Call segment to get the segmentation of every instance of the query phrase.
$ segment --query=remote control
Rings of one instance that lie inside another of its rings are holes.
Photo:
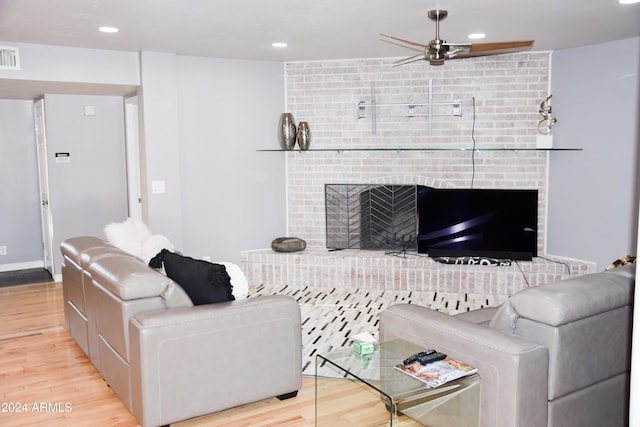
[[[422,365],[424,365],[441,360],[447,357],[446,354],[445,354],[438,352],[433,352],[435,353],[428,354],[421,357],[416,360]]]
[[[417,353],[409,357],[403,361],[404,366],[405,365],[409,365],[417,361],[421,358],[426,357],[432,354],[436,353],[436,351],[432,349],[433,350],[428,350]]]

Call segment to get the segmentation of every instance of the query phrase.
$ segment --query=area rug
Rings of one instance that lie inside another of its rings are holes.
[[[289,295],[298,301],[301,311],[303,353],[302,370],[304,375],[315,375],[315,357],[317,353],[324,354],[335,349],[347,347],[352,345],[351,335],[368,332],[378,339],[378,325],[380,312],[391,305],[401,303],[419,304],[449,314],[453,314],[484,307],[497,306],[504,301],[504,297],[466,294],[432,292],[398,291],[306,287],[285,286],[271,287],[260,286],[250,288],[249,297],[261,295]]]
[[[7,286],[48,282],[53,280],[49,272],[43,268],[37,268],[33,269],[19,270],[14,271],[0,272],[0,287]]]

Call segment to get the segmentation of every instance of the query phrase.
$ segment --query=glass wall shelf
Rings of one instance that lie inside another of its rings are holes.
[[[366,152],[383,151],[398,151],[419,151],[430,152],[445,151],[498,151],[548,151],[552,152],[567,151],[582,151],[582,148],[447,148],[441,147],[443,148],[320,148],[303,150],[295,149],[291,150],[275,149],[258,149],[257,152],[351,152],[362,151]]]

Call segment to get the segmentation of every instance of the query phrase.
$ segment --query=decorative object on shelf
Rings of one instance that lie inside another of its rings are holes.
[[[292,252],[301,251],[306,248],[306,241],[302,239],[295,237],[280,237],[273,240],[271,246],[272,250],[276,252]]]
[[[292,113],[284,113],[280,115],[279,128],[279,141],[281,146],[283,150],[291,150],[294,148],[296,140],[296,130],[295,121]]]
[[[549,95],[546,99],[541,102],[539,112],[543,118],[538,124],[538,133],[545,135],[549,135],[553,126],[557,123],[557,119],[551,116],[552,108],[550,102],[552,95]]]
[[[541,114],[543,119],[538,122],[538,131],[539,135],[537,136],[536,145],[537,148],[551,149],[553,146],[553,137],[551,134],[552,127],[557,123],[557,119],[551,116],[552,110],[550,102],[552,96],[551,94],[542,101],[538,112]]]
[[[299,123],[297,133],[297,140],[300,150],[308,150],[311,140],[311,135],[309,126],[307,122],[303,121]]]

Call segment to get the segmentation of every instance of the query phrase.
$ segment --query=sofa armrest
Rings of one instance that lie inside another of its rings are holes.
[[[301,341],[300,310],[296,300],[286,296],[262,296],[244,300],[151,312],[135,316],[130,323],[131,374],[133,413],[143,427],[162,425],[297,391],[301,385]]]
[[[476,367],[481,379],[481,426],[528,427],[547,426],[547,416],[548,352],[546,348],[539,345],[485,326],[467,322],[456,316],[452,316],[421,306],[410,304],[399,304],[390,307],[381,313],[380,322],[380,341],[388,341],[399,338],[429,348],[434,348],[456,359]]]

